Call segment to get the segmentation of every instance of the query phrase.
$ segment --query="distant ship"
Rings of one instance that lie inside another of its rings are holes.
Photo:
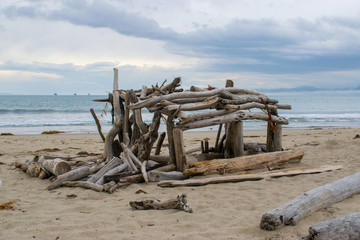
[[[59,94],[55,93],[54,92],[54,96],[57,96]]]
[[[77,96],[77,93],[72,94],[75,96]]]

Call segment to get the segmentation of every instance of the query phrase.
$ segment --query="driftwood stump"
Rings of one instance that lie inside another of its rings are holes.
[[[129,201],[130,206],[134,209],[140,210],[155,209],[159,210],[168,209],[180,209],[186,212],[192,213],[193,211],[191,206],[187,204],[187,199],[186,194],[181,194],[177,196],[177,198],[162,202],[159,199],[151,200]]]

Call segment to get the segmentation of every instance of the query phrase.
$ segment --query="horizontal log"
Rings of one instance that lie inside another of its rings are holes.
[[[157,182],[167,180],[181,180],[186,179],[186,178],[182,172],[176,171],[172,171],[168,172],[153,170],[148,173],[148,178],[150,182]]]
[[[143,176],[141,173],[139,174],[138,174],[126,177],[119,179],[119,183],[137,183],[142,182],[144,181]],[[170,164],[165,166],[157,168],[156,170],[161,171],[172,171],[176,169],[176,168],[175,164]]]
[[[66,181],[62,183],[62,186],[71,187],[79,187],[87,189],[91,189],[98,192],[102,192],[103,190],[103,186],[101,185],[96,184],[85,181]]]
[[[110,161],[95,174],[89,179],[88,178],[88,182],[94,183],[98,181],[102,176],[110,170],[118,166],[122,163],[122,160],[120,159],[121,158],[113,157]]]
[[[190,129],[206,127],[216,125],[227,123],[235,122],[243,120],[262,120],[266,121],[269,119],[268,114],[264,113],[250,113],[238,112],[234,112],[228,114],[216,117],[200,120],[185,123],[179,122],[177,126],[183,130],[188,130]],[[284,118],[273,115],[272,116],[272,120],[274,123],[283,124],[288,124],[288,121]]]
[[[216,97],[214,97],[203,102],[193,103],[184,104],[180,105],[177,104],[173,105],[169,105],[164,107],[165,111],[173,111],[179,109],[180,109],[183,111],[193,111],[207,109],[215,108],[220,102],[220,98]]]
[[[346,239],[351,240],[360,239],[360,213],[356,213],[318,223],[313,226],[309,228],[309,235],[301,238],[298,240],[323,240],[340,239],[344,240]]]
[[[67,172],[71,170],[71,168],[70,164],[62,159],[58,158],[51,160],[45,160],[42,164],[42,168],[43,166],[46,170],[50,172],[56,176],[58,176]]]
[[[138,109],[140,108],[152,106],[158,103],[163,100],[168,100],[170,101],[175,99],[194,98],[202,98],[211,97],[221,93],[224,89],[213,89],[215,90],[200,92],[178,92],[166,95],[164,95],[148,99],[129,106],[129,109]],[[226,88],[226,91],[232,93],[238,93],[245,92],[256,95],[261,95],[260,93],[243,89],[235,88]]]
[[[184,123],[190,122],[197,119],[208,118],[220,116],[235,112],[237,110],[235,109],[224,109],[220,110],[211,110],[204,112],[199,112],[191,114],[186,113],[181,111],[177,114],[177,117],[181,119],[179,119],[181,123],[182,124],[186,124]],[[181,110],[183,110],[182,108]]]
[[[185,176],[214,174],[215,173],[221,174],[234,172],[246,170],[255,169],[268,166],[274,166],[292,161],[300,162],[303,156],[303,152],[295,151],[286,151],[282,152],[274,152],[254,155],[238,157],[234,158],[205,161],[196,162],[189,164],[189,168],[184,171]]]
[[[61,175],[58,176],[54,182],[50,184],[47,188],[48,190],[52,190],[61,186],[63,182],[68,181],[74,181],[87,177],[90,173],[90,167],[86,166],[84,166],[70,171]]]
[[[283,225],[295,225],[298,221],[309,213],[321,208],[326,207],[334,203],[339,202],[360,192],[360,172],[355,174],[327,184],[311,190],[284,204],[276,208],[271,210],[263,215],[260,224],[260,228],[266,230],[274,230]]]
[[[227,183],[234,182],[239,182],[253,180],[260,180],[270,178],[276,178],[284,176],[291,176],[303,174],[308,174],[319,173],[329,171],[337,170],[343,167],[339,165],[323,165],[321,166],[293,168],[271,171],[254,174],[235,175],[214,177],[207,178],[201,179],[191,179],[180,181],[163,181],[158,183],[158,186],[163,187],[167,187],[190,186],[201,186],[209,184]]]

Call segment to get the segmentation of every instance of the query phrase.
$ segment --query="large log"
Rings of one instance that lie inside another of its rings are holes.
[[[313,226],[309,228],[309,235],[308,235],[299,239],[300,240],[356,240],[360,239],[360,213],[356,213],[349,215],[318,223]]]
[[[61,186],[63,182],[68,181],[75,181],[83,178],[88,176],[90,173],[90,167],[86,166],[84,166],[70,171],[59,176],[58,176],[56,180],[47,187],[48,190],[52,190]]]
[[[55,158],[57,159],[50,160],[46,160],[42,163],[42,167],[43,167],[48,171],[55,175],[56,176],[58,176],[67,172],[71,170],[71,167],[69,163],[59,158]]]
[[[303,153],[298,151],[286,151],[282,152],[276,152],[261,154],[240,157],[227,159],[222,159],[206,161],[196,162],[190,164],[188,169],[183,172],[186,176],[214,174],[215,173],[221,174],[253,169],[269,166],[269,167],[278,165],[292,161],[293,162],[300,162],[303,156]]]
[[[161,187],[167,187],[190,186],[201,186],[209,184],[228,183],[233,182],[237,182],[253,180],[260,180],[270,178],[275,178],[285,176],[292,176],[296,175],[305,174],[319,173],[328,171],[337,170],[343,167],[339,165],[321,165],[323,166],[306,167],[294,168],[290,168],[259,173],[254,174],[234,175],[214,177],[205,178],[201,179],[190,179],[182,181],[163,181],[157,184]]]
[[[296,225],[297,222],[307,214],[318,209],[326,207],[334,203],[339,202],[360,192],[360,172],[355,174],[311,190],[284,204],[276,208],[271,210],[263,215],[260,224],[260,228],[267,230],[274,230],[283,225]]]
[[[174,150],[175,152],[176,166],[177,170],[182,172],[183,171],[185,170],[187,162],[186,157],[184,145],[183,134],[182,130],[178,128],[174,128],[173,131]]]

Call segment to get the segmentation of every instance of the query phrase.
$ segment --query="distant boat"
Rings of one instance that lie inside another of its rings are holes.
[[[88,96],[90,96],[90,93],[88,93]]]
[[[59,94],[55,93],[54,92],[54,96],[57,96]]]
[[[75,96],[77,96],[77,93],[72,94]]]

